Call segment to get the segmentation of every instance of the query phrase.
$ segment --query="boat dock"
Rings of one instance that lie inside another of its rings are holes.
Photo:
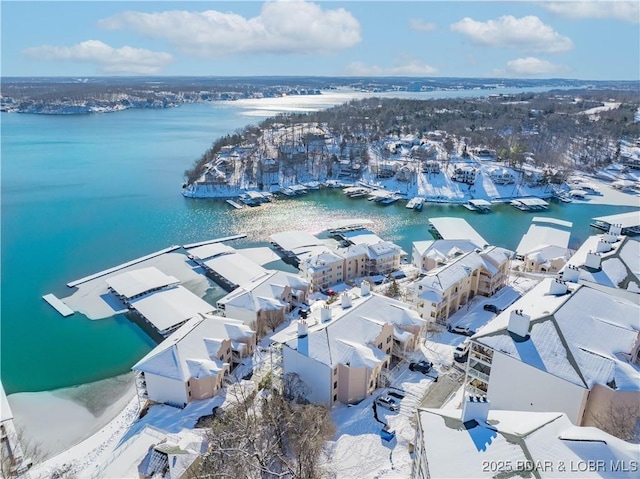
[[[516,208],[522,211],[535,211],[546,210],[549,204],[545,201],[539,198],[533,197],[531,198],[519,198],[512,200],[510,204]]]
[[[244,207],[244,205],[242,205],[230,199],[227,199],[226,202],[236,209],[243,209]]]
[[[468,222],[461,218],[449,217],[442,217],[438,218],[431,218],[429,221],[431,229],[435,236],[441,239],[452,240],[470,240],[481,248],[488,244],[489,244]]]
[[[425,198],[421,197],[414,197],[410,199],[406,205],[407,210],[408,209],[412,209],[416,211],[420,211],[422,208],[425,202]]]
[[[139,263],[166,253],[172,252],[182,247],[178,245],[174,245],[170,247],[136,259],[94,274],[71,282],[67,283],[67,287],[72,288],[89,281],[106,275]]]
[[[591,218],[595,221],[590,225],[600,230],[609,231],[611,225],[618,225],[621,229],[621,234],[626,235],[636,235],[640,234],[640,210],[627,213]]]
[[[74,311],[70,308],[53,294],[45,294],[42,298],[60,314],[64,317],[68,317],[74,314]]]
[[[189,244],[183,246],[184,249],[189,249],[210,244],[217,243],[225,242],[244,238],[248,235],[244,234],[235,235],[216,239],[203,241],[195,243]]]
[[[488,201],[483,199],[471,199],[466,203],[462,206],[472,211],[476,211],[482,213],[487,213],[491,211],[492,204]]]

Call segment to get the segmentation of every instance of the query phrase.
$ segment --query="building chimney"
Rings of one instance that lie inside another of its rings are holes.
[[[466,399],[463,405],[462,418],[463,424],[471,420],[475,420],[479,424],[483,425],[487,422],[489,410],[490,410],[490,401],[484,396],[477,396],[470,395]]]
[[[594,269],[600,269],[601,265],[601,257],[599,253],[595,253],[591,251],[589,251],[586,257],[586,258],[584,266]]]
[[[308,327],[306,320],[300,319],[297,324],[298,334],[297,349],[299,353],[308,356],[309,352]]]
[[[622,233],[622,229],[621,225],[617,225],[611,224],[609,229],[608,234],[613,235],[617,237],[621,235]]]
[[[347,292],[343,292],[341,296],[341,300],[342,308],[345,309],[349,308],[352,306],[352,302],[351,298]]]
[[[602,253],[610,251],[612,248],[611,244],[608,242],[603,238],[597,244],[596,249],[596,253]]]
[[[561,274],[563,281],[569,281],[567,282],[577,283],[580,277],[580,270],[576,267],[572,265],[567,265],[563,270]]]
[[[568,290],[568,287],[565,281],[561,281],[557,279],[555,279],[550,282],[549,290],[549,294],[554,295],[561,295],[565,294]]]
[[[520,337],[525,338],[528,336],[531,317],[523,313],[522,310],[512,310],[510,314],[508,325],[508,331]]]
[[[365,280],[364,279],[361,283],[360,288],[361,286],[361,296],[364,297],[370,295],[371,289],[370,290],[371,287],[369,282]]]
[[[331,308],[325,305],[320,310],[320,319],[323,323],[331,320],[332,317]]]

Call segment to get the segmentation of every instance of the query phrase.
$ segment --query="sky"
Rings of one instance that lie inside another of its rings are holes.
[[[379,1],[311,1],[287,0],[218,2],[206,1],[178,2],[164,1],[0,1],[1,26],[1,76],[125,76],[146,75],[191,76],[371,76],[543,78],[570,78],[586,80],[640,80],[640,0],[628,1]]]

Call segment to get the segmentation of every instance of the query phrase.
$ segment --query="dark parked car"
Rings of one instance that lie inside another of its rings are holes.
[[[380,406],[388,409],[392,411],[397,411],[399,408],[398,401],[388,396],[381,395],[375,400],[376,404]]]
[[[433,368],[433,364],[431,362],[424,360],[418,362],[409,364],[409,369],[412,371],[417,371],[422,373],[425,374],[429,373],[432,369]]]
[[[502,310],[496,306],[492,304],[485,304],[483,307],[484,310],[487,311],[498,314],[498,312],[499,314]]]
[[[447,327],[448,331],[456,334],[460,334],[466,336],[471,336],[476,333],[475,332],[467,327],[458,326],[454,326],[448,325]]]

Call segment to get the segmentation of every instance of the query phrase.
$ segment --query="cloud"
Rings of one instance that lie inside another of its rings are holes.
[[[418,19],[411,19],[409,23],[410,29],[425,32],[433,31],[437,28],[436,24],[428,22]]]
[[[571,70],[567,66],[552,63],[548,61],[533,57],[527,57],[513,60],[507,62],[506,69],[494,71],[494,74],[500,76],[533,76],[554,74],[561,73],[566,73]]]
[[[605,19],[609,18],[634,23],[640,23],[640,2],[636,1],[592,1],[569,1],[547,2],[540,2],[539,4],[550,11],[569,18],[576,19]]]
[[[119,48],[114,48],[98,40],[88,40],[71,46],[50,46],[46,45],[29,48],[23,51],[27,55],[38,60],[51,61],[63,61],[94,64],[100,73],[111,74],[151,74],[160,72],[164,67],[173,61],[173,57],[169,53],[151,51],[127,46]]]
[[[437,69],[422,62],[417,60],[412,60],[397,66],[389,67],[383,67],[376,65],[367,65],[361,62],[352,62],[347,68],[348,75],[359,76],[430,76],[436,73]]]
[[[349,12],[342,8],[324,10],[316,4],[299,1],[278,1],[264,3],[259,16],[250,19],[234,13],[225,13],[213,10],[200,12],[178,11],[167,11],[155,13],[125,12],[101,20],[98,25],[107,29],[129,29],[149,37],[164,39],[185,54],[203,58],[217,58],[236,53],[315,54],[329,54],[355,45],[361,41],[360,24]]]
[[[494,47],[514,48],[526,51],[553,53],[561,53],[573,49],[573,43],[570,38],[561,35],[545,24],[537,16],[526,16],[519,19],[509,15],[485,22],[479,22],[467,17],[451,25],[452,30],[467,36],[475,44]]]

